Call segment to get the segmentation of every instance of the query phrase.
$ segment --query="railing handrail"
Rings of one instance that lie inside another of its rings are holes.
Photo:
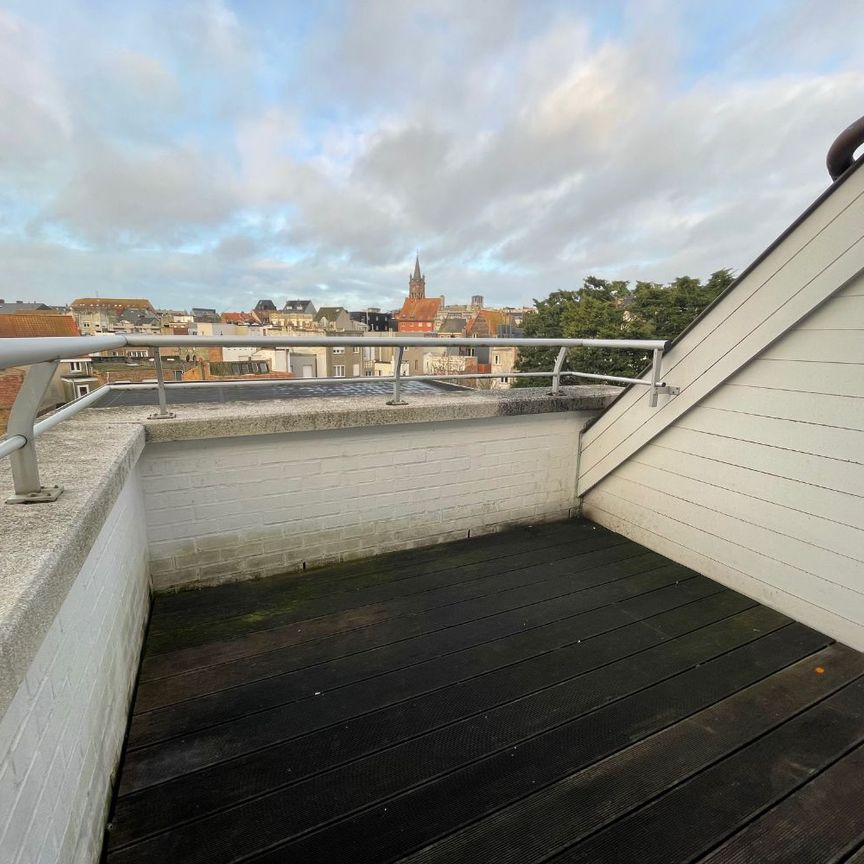
[[[157,388],[159,411],[150,418],[161,419],[176,416],[168,410],[166,391],[176,386],[236,386],[260,384],[319,382],[323,379],[240,379],[211,382],[165,382],[160,347],[214,346],[248,348],[361,347],[394,349],[393,374],[386,376],[364,376],[363,380],[392,381],[393,395],[388,405],[401,405],[402,362],[406,348],[451,348],[542,347],[559,349],[551,372],[452,373],[408,375],[415,380],[442,380],[547,377],[552,379],[551,395],[560,395],[560,379],[564,376],[650,387],[650,404],[656,407],[659,393],[674,395],[678,390],[666,385],[661,378],[661,357],[669,342],[665,340],[493,337],[482,338],[392,335],[384,336],[359,333],[322,336],[281,336],[106,334],[71,337],[32,337],[0,339],[0,369],[18,366],[30,366],[10,414],[7,437],[0,440],[0,457],[10,456],[16,494],[7,503],[33,503],[56,500],[63,487],[45,487],[40,484],[34,441],[38,435],[98,401],[112,389]],[[48,417],[36,422],[36,414],[59,361],[125,347],[150,348],[156,382],[125,385],[106,385],[65,405]],[[563,370],[568,352],[575,348],[598,348],[648,351],[653,355],[649,375],[638,378]]]
[[[67,359],[103,351],[127,347],[181,347],[199,345],[203,347],[221,346],[230,347],[342,347],[355,344],[367,347],[524,347],[633,349],[646,351],[665,350],[668,340],[647,340],[503,337],[471,338],[467,337],[377,336],[359,333],[334,336],[240,336],[216,335],[212,336],[190,335],[107,334],[71,337],[27,337],[0,339],[0,368],[28,365],[35,363]]]
[[[59,337],[13,337],[0,339],[0,369],[73,358],[96,352],[127,347],[126,334],[101,334],[103,335]]]

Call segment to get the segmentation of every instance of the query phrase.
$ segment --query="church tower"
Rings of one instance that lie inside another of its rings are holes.
[[[409,278],[409,299],[415,299],[420,300],[425,299],[425,276],[421,275],[419,260],[419,252],[415,260],[415,265],[413,274]]]

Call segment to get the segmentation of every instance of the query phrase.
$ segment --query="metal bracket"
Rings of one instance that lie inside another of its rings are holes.
[[[51,502],[57,500],[63,490],[62,486],[41,486],[35,443],[35,417],[59,364],[58,360],[33,364],[29,367],[9,415],[7,429],[8,436],[22,436],[26,442],[24,446],[10,454],[10,460],[15,494],[5,501],[9,504],[26,504]]]
[[[57,500],[63,492],[64,486],[54,485],[56,486],[41,486],[40,491],[20,494],[15,494],[6,499],[6,504],[24,504],[49,503]]]
[[[657,407],[658,403],[658,396],[662,394],[670,396],[675,396],[679,394],[681,388],[670,386],[662,381],[661,372],[661,366],[663,353],[663,349],[654,349],[652,363],[651,386],[649,396],[649,407]]]
[[[390,406],[397,406],[409,404],[401,399],[401,368],[404,351],[404,346],[397,346],[394,361],[394,371],[393,394],[392,399],[385,403]]]
[[[662,394],[672,397],[679,395],[680,391],[680,387],[675,387],[664,384],[659,384],[651,390],[649,403],[651,407],[656,407],[658,403],[658,396]]]
[[[157,384],[159,412],[148,415],[148,419],[170,419],[176,417],[176,413],[168,411],[163,369],[160,352],[158,347],[154,347],[151,352],[154,362],[157,380]]]

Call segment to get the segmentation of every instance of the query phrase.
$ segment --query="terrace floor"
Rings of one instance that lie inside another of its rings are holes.
[[[525,862],[864,862],[864,656],[598,526],[577,520],[512,531],[295,575],[156,598],[106,847],[109,864],[137,862]]]

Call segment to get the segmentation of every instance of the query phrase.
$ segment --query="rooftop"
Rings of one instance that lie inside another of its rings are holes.
[[[73,300],[69,305],[73,310],[84,310],[88,308],[111,308],[119,314],[122,310],[130,307],[137,308],[153,309],[152,305],[149,300],[142,298],[113,298],[85,297]]]
[[[441,304],[440,298],[430,298],[422,299],[406,298],[398,314],[399,320],[408,321],[414,320],[423,321],[432,321],[437,313]]]
[[[74,319],[68,315],[42,313],[38,312],[25,313],[0,314],[0,338],[13,338],[47,336],[79,336],[79,331]]]
[[[171,402],[179,404],[208,403],[228,403],[242,401],[261,401],[340,397],[369,396],[388,397],[393,385],[368,379],[350,379],[342,381],[323,381],[307,384],[300,383],[282,384],[276,382],[264,385],[243,386],[239,384],[201,388],[178,389],[168,385]],[[408,378],[402,386],[407,394],[421,397],[444,393],[467,395],[476,391],[443,382],[412,381]],[[152,391],[128,391],[114,390],[100,401],[100,406],[105,408],[139,405],[153,405],[154,399]]]
[[[318,570],[312,578],[284,577],[156,598],[108,838],[108,863],[260,861],[330,862],[344,859],[373,862],[694,861],[785,860],[790,823],[824,859],[864,841],[859,782],[864,765],[864,656],[678,564],[586,521],[570,520]]]

